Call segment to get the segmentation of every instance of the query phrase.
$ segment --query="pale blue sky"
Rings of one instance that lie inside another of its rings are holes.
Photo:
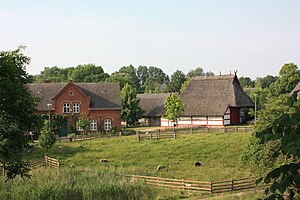
[[[136,67],[140,65],[161,67],[170,76],[177,68],[185,72],[196,67],[203,67],[205,71],[212,71],[217,74],[237,70],[239,76],[248,76],[252,78],[261,77],[268,74],[277,75],[279,70],[284,63],[293,62],[300,66],[300,1],[294,0],[244,0],[206,0],[138,0],[104,0],[61,1],[55,0],[48,1],[34,0],[21,1],[7,0],[0,0],[0,50],[11,50],[22,44],[28,47],[24,53],[32,58],[31,63],[26,70],[31,74],[37,74],[46,67],[56,66],[65,67],[75,66],[79,64],[92,63],[102,66],[106,72],[111,73],[123,66],[132,64]]]

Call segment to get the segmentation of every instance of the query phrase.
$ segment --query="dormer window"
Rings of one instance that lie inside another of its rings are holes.
[[[63,106],[63,112],[66,113],[70,113],[70,103],[64,103]]]
[[[76,113],[80,113],[80,104],[77,102],[76,101],[73,105],[73,112]]]

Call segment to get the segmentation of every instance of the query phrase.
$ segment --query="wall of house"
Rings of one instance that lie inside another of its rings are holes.
[[[224,116],[199,116],[197,117],[194,116],[190,117],[180,117],[177,122],[177,126],[180,127],[202,126],[224,126]],[[164,118],[161,118],[161,126],[164,127],[172,127],[174,126],[174,122]]]
[[[111,119],[112,121],[112,126],[116,127],[116,131],[120,131],[121,129],[121,110],[91,110],[89,114],[88,113],[88,117],[92,120],[92,119],[96,119],[97,121],[97,127],[98,131],[103,131],[104,129],[104,120],[107,119]]]

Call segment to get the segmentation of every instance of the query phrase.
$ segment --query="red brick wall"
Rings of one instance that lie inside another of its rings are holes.
[[[63,108],[64,103],[70,103],[70,111],[69,115],[73,114],[73,107],[74,103],[79,103],[80,105],[80,113],[85,113],[88,118],[97,120],[97,129],[101,132],[104,128],[104,120],[107,119],[111,119],[112,121],[112,126],[115,126],[117,131],[121,130],[121,120],[120,113],[121,115],[121,110],[94,110],[90,111],[89,108],[90,104],[90,100],[87,96],[80,92],[80,90],[72,83],[71,83],[65,87],[58,96],[54,99],[53,104],[54,111],[50,111],[53,113],[60,114],[65,114]],[[68,123],[70,124],[74,124],[73,120],[69,117],[68,119]],[[48,113],[47,111],[45,114]],[[40,112],[43,113],[45,112]],[[78,116],[80,115],[79,113]]]
[[[104,128],[104,120],[107,119],[111,119],[112,121],[112,126],[115,126],[118,132],[119,131],[121,130],[121,120],[120,113],[121,115],[121,110],[91,110],[88,116],[91,119],[97,119],[97,126],[98,130],[103,130]]]

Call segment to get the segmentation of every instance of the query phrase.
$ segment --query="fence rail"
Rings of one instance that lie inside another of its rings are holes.
[[[179,179],[172,179],[156,177],[147,176],[133,175],[127,175],[131,180],[132,181],[141,181],[150,186],[157,187],[165,187],[169,188],[186,190],[199,191],[203,191],[205,192],[216,193],[233,191],[249,189],[256,187],[255,182],[255,177],[251,178],[235,179],[222,181],[208,182],[198,181]]]

